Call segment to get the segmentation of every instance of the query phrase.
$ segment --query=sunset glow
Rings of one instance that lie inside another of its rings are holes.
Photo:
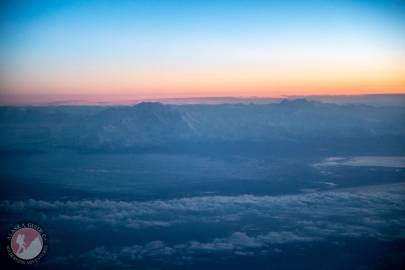
[[[288,95],[345,95],[379,93],[405,93],[405,6],[402,1],[291,1],[287,3],[266,1],[12,1],[2,5],[0,27],[1,46],[0,51],[0,103],[32,103],[79,99],[84,97],[96,100],[114,100],[119,103],[128,100],[148,98],[222,96],[239,96],[276,97]]]

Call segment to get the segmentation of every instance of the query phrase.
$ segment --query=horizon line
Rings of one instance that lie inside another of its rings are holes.
[[[287,99],[298,99],[302,98],[319,99],[313,101],[328,101],[323,99],[347,99],[346,103],[351,99],[356,99],[370,97],[378,98],[379,97],[399,97],[404,98],[396,103],[405,105],[405,93],[391,92],[385,93],[373,93],[351,94],[321,94],[299,95],[262,96],[202,96],[180,97],[137,98],[121,95],[103,96],[105,97],[90,95],[77,95],[70,98],[61,99],[54,96],[46,96],[48,100],[40,100],[44,99],[45,95],[38,95],[32,101],[14,99],[17,96],[5,95],[3,97],[0,93],[0,107],[25,107],[58,106],[129,106],[138,104],[144,102],[159,102],[163,104],[216,104],[239,103],[264,103],[275,102]]]

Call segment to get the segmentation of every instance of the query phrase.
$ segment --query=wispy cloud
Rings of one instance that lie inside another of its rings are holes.
[[[49,260],[47,264],[56,264],[78,262],[82,265],[90,262],[94,265],[112,265],[125,267],[127,262],[147,259],[151,259],[157,261],[166,261],[176,257],[177,262],[186,261],[199,254],[210,253],[230,253],[239,256],[249,256],[256,255],[256,251],[274,244],[278,245],[288,243],[307,242],[319,240],[317,237],[305,237],[297,235],[291,232],[271,232],[254,236],[250,236],[243,232],[235,232],[227,237],[214,239],[210,242],[205,242],[191,241],[181,244],[167,244],[159,240],[148,242],[143,245],[121,246],[122,247],[108,248],[102,246],[95,248],[77,257],[70,256],[60,257],[56,257]],[[281,252],[276,247],[270,252]]]
[[[348,189],[344,190],[283,196],[256,196],[252,195],[230,196],[208,196],[166,200],[158,200],[142,202],[136,201],[91,200],[71,201],[45,201],[39,200],[13,201],[1,201],[0,210],[10,215],[23,213],[26,215],[49,221],[58,220],[83,223],[89,225],[103,224],[134,229],[140,229],[150,227],[167,227],[181,224],[204,223],[232,223],[236,221],[248,226],[250,218],[259,218],[271,222],[275,228],[300,226],[302,230],[317,234],[321,237],[325,234],[355,236],[378,236],[383,227],[401,225],[401,215],[396,214],[405,211],[405,184],[394,185],[377,186],[370,188]],[[388,217],[385,213],[394,213]],[[331,218],[338,221],[331,222]]]
[[[364,166],[373,167],[384,167],[401,168],[405,168],[405,156],[358,156],[356,157],[350,157],[346,158],[342,157],[330,157],[323,160],[319,163],[314,164],[315,167],[342,166],[347,166],[366,167]]]
[[[285,244],[304,243],[359,238],[371,238],[379,240],[405,239],[405,184],[386,185],[284,196],[255,196],[251,195],[231,196],[209,196],[164,200],[157,200],[141,202],[137,201],[90,200],[70,201],[45,201],[37,200],[15,201],[1,201],[0,211],[9,217],[16,216],[20,218],[22,213],[28,217],[35,216],[36,220],[41,219],[49,225],[54,221],[64,221],[68,223],[79,224],[89,229],[108,226],[119,229],[138,230],[149,228],[169,227],[198,224],[203,225],[225,225],[234,227],[226,232],[220,232],[218,236],[201,238],[190,236],[182,241],[175,243],[158,239],[130,245],[110,247],[100,246],[91,249],[77,257],[54,257],[49,260],[49,264],[79,262],[82,266],[91,261],[106,265],[118,265],[122,267],[131,265],[131,261],[150,259],[156,261],[183,261],[207,253],[228,253],[237,256],[255,256],[264,252],[280,252]]]

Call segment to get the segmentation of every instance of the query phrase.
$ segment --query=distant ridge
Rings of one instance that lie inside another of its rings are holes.
[[[305,99],[309,101],[314,101],[341,104],[360,104],[376,106],[405,106],[405,94],[391,94],[375,94],[353,95],[310,95],[306,96],[302,95],[273,97],[234,97],[230,96],[194,97],[153,98],[146,98],[142,99],[130,97],[86,97],[66,99],[46,97],[42,98],[38,97],[31,103],[20,101],[21,97],[7,97],[0,95],[0,106],[109,106],[132,105],[144,102],[158,102],[166,104],[234,104],[241,103],[268,104],[281,102],[283,100]]]
[[[302,99],[285,99],[279,102],[268,104],[240,103],[226,104],[188,104],[180,105],[155,102],[141,102],[133,106],[87,107],[32,107],[18,108],[6,107],[0,108],[0,123],[3,128],[0,134],[0,150],[22,150],[62,148],[66,149],[99,150],[125,150],[155,147],[164,147],[169,148],[180,144],[182,149],[187,149],[190,145],[215,144],[223,145],[224,143],[239,145],[234,149],[253,143],[291,147],[291,145],[311,145],[320,149],[333,147],[342,144],[354,145],[368,143],[367,149],[377,143],[385,146],[387,142],[395,144],[395,148],[402,148],[405,134],[405,107],[385,107],[345,104],[324,103],[301,98]]]

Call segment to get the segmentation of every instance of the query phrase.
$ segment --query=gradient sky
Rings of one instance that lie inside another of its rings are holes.
[[[1,4],[0,35],[0,94],[2,99],[31,101],[45,99],[67,99],[82,96],[104,99],[118,97],[145,98],[211,96],[264,96],[330,94],[394,93],[405,92],[405,1],[208,1],[140,1],[58,1],[12,1]]]

